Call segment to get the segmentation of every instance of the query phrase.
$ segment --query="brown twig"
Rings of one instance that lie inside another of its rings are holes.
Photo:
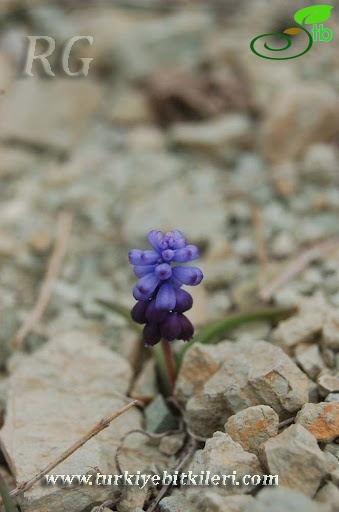
[[[102,419],[83,436],[46,467],[38,472],[35,476],[25,482],[21,483],[19,486],[10,492],[10,497],[15,497],[27,491],[37,482],[57,466],[71,455],[88,441],[104,429],[108,427],[112,421],[138,403],[138,400],[134,400],[125,406],[108,418]],[[0,505],[2,504],[2,500],[0,500]]]
[[[269,301],[278,290],[291,279],[299,273],[311,262],[330,250],[339,246],[339,239],[332,239],[318,244],[302,253],[288,265],[282,273],[272,282],[260,290],[258,295],[260,299],[265,302]]]
[[[24,339],[40,320],[49,302],[57,277],[59,273],[62,261],[66,251],[71,229],[73,216],[68,212],[61,212],[58,217],[55,244],[49,263],[47,271],[38,298],[34,307],[27,317],[26,319],[13,338],[11,343],[14,348],[18,348]]]
[[[278,430],[280,430],[288,426],[292,425],[295,421],[295,417],[291,417],[283,421],[278,424]]]

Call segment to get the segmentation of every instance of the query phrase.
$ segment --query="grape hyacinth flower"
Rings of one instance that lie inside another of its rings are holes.
[[[195,286],[201,282],[203,275],[199,268],[192,266],[186,266],[180,265],[196,259],[199,255],[199,249],[194,245],[188,245],[180,230],[168,231],[165,235],[160,231],[152,230],[146,238],[153,250],[144,250],[134,249],[129,252],[129,262],[133,265],[135,274],[139,279],[133,289],[133,295],[137,302],[131,312],[131,316],[134,321],[145,325],[143,332],[143,336],[146,346],[153,346],[161,340],[172,341],[176,339],[181,339],[188,341],[193,337],[194,331],[193,325],[183,313],[192,307],[193,300],[190,294],[181,287],[185,285]]]

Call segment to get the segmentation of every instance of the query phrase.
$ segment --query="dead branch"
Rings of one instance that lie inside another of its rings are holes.
[[[260,290],[258,295],[260,299],[265,302],[271,300],[273,296],[280,288],[304,269],[309,263],[323,255],[325,253],[339,246],[339,239],[331,239],[318,244],[302,253],[298,257],[291,261],[282,273],[275,280],[265,287]]]
[[[50,299],[57,277],[59,273],[62,261],[66,252],[68,242],[71,230],[73,216],[68,212],[61,212],[58,217],[55,244],[49,263],[48,267],[38,298],[34,307],[28,315],[26,319],[13,338],[11,342],[13,347],[18,348],[27,335],[41,319]]]
[[[111,422],[137,404],[139,400],[134,400],[125,406],[108,418],[102,419],[83,436],[58,457],[47,466],[41,470],[33,477],[25,482],[22,483],[16,488],[10,492],[10,497],[15,497],[27,491],[37,482],[52,470],[58,465],[65,460],[88,441],[110,425]],[[3,503],[0,497],[0,505]]]

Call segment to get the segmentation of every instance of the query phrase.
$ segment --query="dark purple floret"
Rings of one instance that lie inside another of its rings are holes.
[[[145,342],[145,346],[153,346],[159,342],[160,342],[161,338],[161,336],[160,325],[156,323],[147,323],[144,328],[143,331],[143,337]]]
[[[180,336],[181,330],[181,324],[177,314],[175,313],[168,313],[166,319],[160,324],[160,328],[162,337],[168,341],[172,341],[176,339]]]
[[[176,305],[174,309],[175,312],[182,313],[192,308],[193,303],[193,299],[191,295],[187,292],[186,291],[181,289],[177,289],[175,292],[176,296]]]
[[[136,322],[142,324],[146,323],[147,321],[146,311],[148,307],[149,302],[145,301],[138,301],[134,306],[131,311],[131,318]]]
[[[146,312],[145,316],[146,320],[142,323],[161,323],[166,317],[168,313],[169,312],[165,310],[159,311],[160,310],[156,308],[156,301],[157,300],[153,299],[152,300],[145,303],[146,305]]]
[[[193,338],[194,332],[194,328],[192,324],[188,318],[185,315],[181,314],[182,315],[178,315],[180,322],[181,326],[181,330],[180,337],[177,339],[181,339],[185,341],[189,341]]]
[[[197,286],[204,277],[199,267],[185,266],[179,264],[190,262],[199,257],[199,249],[193,245],[189,245],[179,230],[168,231],[165,235],[160,231],[152,230],[146,238],[153,250],[146,250],[134,249],[129,252],[129,260],[133,267],[134,273],[139,279],[133,289],[133,296],[138,301],[132,310],[131,315],[134,320],[139,323],[145,323],[144,334],[146,345],[155,345],[162,337],[170,341],[177,339],[188,340],[192,338],[194,330],[192,324],[182,313],[192,308],[193,300],[190,294],[180,288],[184,285]]]

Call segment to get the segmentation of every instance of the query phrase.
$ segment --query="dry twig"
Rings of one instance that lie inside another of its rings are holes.
[[[295,424],[295,417],[291,417],[283,421],[278,424],[278,430],[280,430],[293,424],[294,422]]]
[[[268,285],[260,290],[258,295],[260,299],[265,302],[269,301],[278,290],[291,279],[303,270],[309,263],[323,255],[325,253],[339,246],[339,239],[331,239],[318,244],[304,252],[294,259],[276,279]]]
[[[134,400],[125,406],[108,418],[102,419],[83,436],[64,452],[47,466],[36,474],[36,475],[27,481],[23,483],[9,493],[11,497],[15,497],[27,491],[37,482],[52,470],[58,465],[65,460],[88,441],[104,429],[108,427],[112,421],[138,403],[138,400]],[[3,503],[0,499],[0,505]]]
[[[13,347],[18,348],[24,339],[40,320],[47,306],[60,270],[61,264],[66,251],[71,229],[73,216],[68,212],[61,212],[58,218],[55,245],[49,263],[45,278],[41,287],[40,294],[34,307],[27,317],[23,324],[13,338],[11,342]]]

